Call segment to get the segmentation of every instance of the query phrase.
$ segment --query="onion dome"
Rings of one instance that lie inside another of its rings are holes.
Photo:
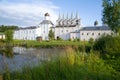
[[[50,16],[49,13],[45,13],[44,15],[46,16]]]

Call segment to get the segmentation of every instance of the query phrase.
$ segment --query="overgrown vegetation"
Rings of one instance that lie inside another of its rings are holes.
[[[24,67],[22,71],[17,71],[10,73],[4,73],[3,77],[4,79],[5,80],[57,80],[55,79],[60,80],[118,80],[120,77],[120,73],[115,71],[112,67],[104,63],[104,59],[103,61],[99,56],[99,54],[95,54],[91,53],[87,54],[79,52],[75,52],[72,48],[68,47],[65,52],[65,55],[67,56],[57,58],[57,60],[49,61],[44,62],[43,64],[36,67],[31,68],[26,66],[27,67]]]
[[[12,30],[8,30],[6,31],[5,32],[5,42],[9,44],[10,43],[12,43],[13,39],[13,31]]]
[[[57,80],[55,79],[62,80],[87,80],[85,79],[92,80],[119,80],[120,76],[120,36],[113,35],[111,36],[107,35],[109,36],[104,36],[95,41],[94,42],[92,38],[87,42],[83,41],[58,41],[60,40],[54,41],[44,41],[40,42],[34,41],[24,41],[16,40],[15,39],[14,44],[20,43],[18,44],[23,44],[23,42],[26,46],[27,47],[42,47],[49,48],[58,47],[62,47],[67,48],[64,54],[67,56],[57,58],[57,60],[46,61],[41,65],[31,68],[27,67],[27,66],[21,71],[17,71],[10,73],[9,71],[3,74],[4,80],[16,80],[14,79],[23,80]]]
[[[120,36],[104,36],[102,37],[95,42],[94,46],[94,50],[99,51],[101,54],[101,58],[104,59],[106,63],[112,66],[115,70],[120,72]]]
[[[108,35],[108,36],[104,36],[97,40],[95,43],[94,48],[96,50],[102,53],[101,54],[103,54],[105,58],[106,57],[107,58],[108,57],[107,55],[109,55],[109,58],[113,58],[113,55],[114,57],[119,57],[119,55],[120,53],[119,52],[120,52],[120,36],[110,36]],[[105,56],[106,55],[106,56]]]

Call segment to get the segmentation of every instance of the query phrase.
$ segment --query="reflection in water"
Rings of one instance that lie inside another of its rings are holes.
[[[12,50],[13,50],[11,46],[7,46],[5,49],[5,52],[4,50],[3,55],[7,56],[5,57],[13,58],[14,55]]]
[[[0,55],[0,73],[1,71],[3,72],[5,70],[6,64],[7,66],[10,70],[11,71],[20,69],[25,66],[27,65],[33,67],[31,66],[36,66],[40,64],[41,64],[41,62],[45,61],[49,61],[49,60],[57,58],[57,56],[64,55],[62,54],[64,51],[64,49],[52,48],[53,49],[49,48],[50,49],[44,48],[40,49],[32,48],[16,47],[12,48],[6,48],[5,53],[6,53],[5,55],[7,56]],[[7,53],[9,50],[9,54]],[[10,58],[11,57],[13,58]]]
[[[13,55],[13,50],[11,46],[7,46],[1,49],[0,50],[0,54],[9,58],[13,58],[14,54]]]

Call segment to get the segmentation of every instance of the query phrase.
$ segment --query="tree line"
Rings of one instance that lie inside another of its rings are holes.
[[[5,25],[0,25],[0,32],[4,32],[8,30],[13,30],[18,29],[18,26],[11,25],[13,26]]]

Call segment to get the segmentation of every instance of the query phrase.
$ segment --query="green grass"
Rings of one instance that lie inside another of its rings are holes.
[[[25,43],[26,47],[43,47],[47,48],[52,47],[59,47],[72,46],[79,46],[88,44],[88,42],[76,41],[58,41],[60,40],[56,41],[55,40],[53,41],[44,41],[40,42],[36,41],[29,40],[31,41],[27,40],[29,41],[18,40],[14,40],[14,42],[12,43],[19,45],[24,45]]]
[[[65,55],[67,56],[57,58],[56,60],[47,61],[40,65],[32,68],[25,66],[22,71],[16,71],[11,73],[7,72],[3,74],[3,76],[4,80],[119,80],[120,78],[120,73],[115,71],[112,67],[104,63],[104,60],[101,59],[98,54],[89,53],[89,54],[82,53],[78,52],[75,52],[72,48],[68,47],[65,51]]]

